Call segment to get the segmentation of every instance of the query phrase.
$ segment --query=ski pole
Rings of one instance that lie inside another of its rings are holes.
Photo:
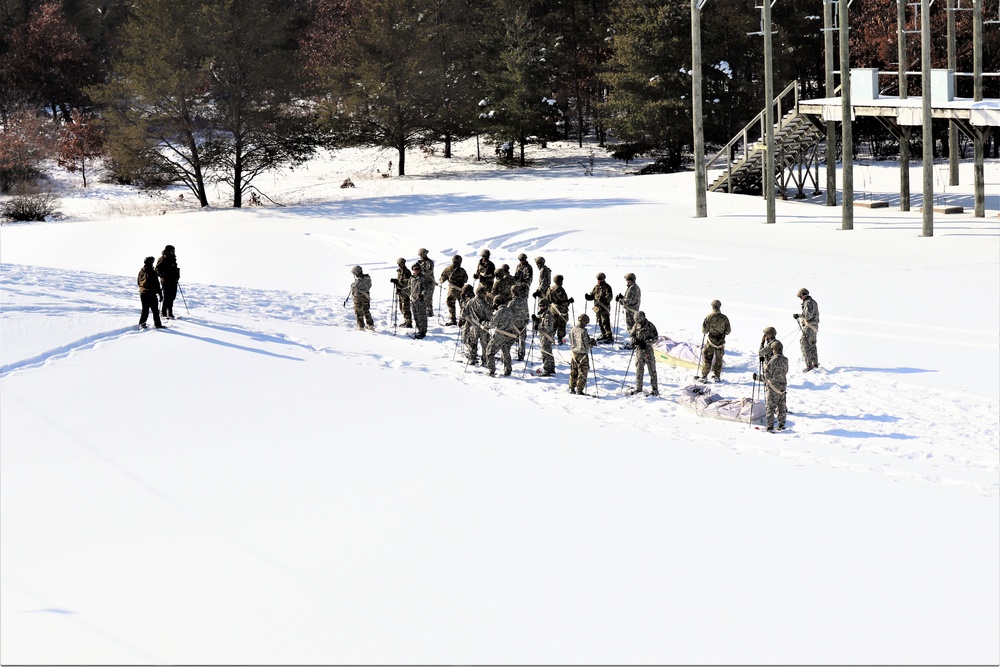
[[[533,347],[533,342],[535,338],[535,329],[536,328],[532,327],[532,334],[531,339],[529,345],[528,352],[525,357],[525,361],[524,366],[522,370],[521,378],[523,378],[528,364],[531,358]]]
[[[695,379],[700,379],[701,377],[702,362],[704,355],[705,342],[707,334],[703,332],[703,338],[700,351],[698,363],[696,370],[696,374]]]
[[[397,283],[392,283],[393,287],[393,291],[391,303],[392,312],[393,314],[392,319],[394,332],[394,336],[397,335],[397,319],[399,308],[397,298],[397,291],[398,287]]]
[[[593,347],[591,346],[589,350],[591,359],[591,369],[593,373],[594,378],[595,394],[595,398],[599,398],[598,386],[596,370],[596,365],[593,352]]]
[[[183,301],[185,306],[185,309],[188,315],[190,315],[190,312],[187,304],[186,299],[184,296],[183,291],[179,284],[178,285],[178,290],[181,295]]]
[[[630,355],[629,360],[627,364],[625,374],[622,381],[621,387],[621,391],[624,391],[625,384],[631,363],[635,353],[635,346],[633,345]]]

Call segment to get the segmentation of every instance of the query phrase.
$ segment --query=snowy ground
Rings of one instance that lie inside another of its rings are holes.
[[[63,222],[0,227],[0,663],[750,663],[1000,663],[1000,163],[987,163],[987,217],[937,216],[934,238],[920,238],[920,213],[857,209],[854,231],[841,231],[839,210],[804,202],[778,202],[778,225],[765,226],[760,198],[709,194],[709,219],[693,219],[692,174],[633,177],[598,153],[589,177],[589,150],[561,144],[535,153],[535,169],[508,170],[474,160],[474,142],[451,161],[412,154],[407,177],[381,178],[392,153],[345,151],[258,184],[281,207],[230,209],[197,210],[171,194],[151,199],[108,184],[82,190],[73,176],[61,176]],[[661,399],[622,396],[628,351],[597,351],[598,399],[567,395],[568,366],[560,361],[556,378],[490,378],[455,360],[455,331],[434,321],[424,342],[393,333],[390,279],[398,256],[412,258],[425,246],[442,269],[456,252],[471,262],[482,247],[513,267],[519,252],[545,256],[581,309],[598,270],[619,293],[628,270],[637,273],[645,311],[663,335],[697,343],[710,300],[719,298],[732,323],[721,395],[749,397],[761,328],[774,325],[790,359],[789,433],[775,434],[697,416],[673,400],[692,373],[661,365]],[[177,247],[185,298],[168,330],[139,332],[135,273],[168,242]],[[819,372],[802,374],[793,313],[805,285],[821,308]],[[371,273],[378,333],[357,333],[344,302],[354,263]],[[856,190],[890,196],[898,169],[865,164],[855,177]],[[948,189],[952,199],[971,198],[971,164],[962,164],[962,186]]]

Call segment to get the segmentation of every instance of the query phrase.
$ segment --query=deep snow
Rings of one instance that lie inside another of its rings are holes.
[[[467,144],[454,160],[412,157],[406,178],[381,178],[387,153],[346,150],[259,185],[286,208],[193,210],[170,194],[157,200],[105,185],[84,190],[63,175],[65,221],[0,227],[0,578],[0,661],[22,663],[998,663],[1000,652],[1000,163],[987,163],[988,217],[937,216],[934,238],[920,238],[920,213],[857,209],[854,231],[840,231],[840,211],[804,202],[778,202],[778,225],[765,226],[760,198],[709,194],[709,219],[693,219],[692,174],[634,177],[601,156],[588,177],[589,150],[561,144],[536,153],[537,168],[512,171],[474,160]],[[456,252],[469,264],[484,246],[513,267],[518,252],[545,256],[581,309],[598,270],[621,292],[624,272],[636,272],[646,313],[664,335],[696,342],[710,301],[718,297],[733,323],[720,394],[749,397],[761,328],[775,325],[791,362],[788,433],[772,435],[742,425],[703,419],[671,400],[692,373],[660,365],[661,400],[620,395],[629,353],[602,347],[596,354],[599,399],[569,396],[562,360],[556,378],[488,378],[456,361],[454,330],[432,322],[427,340],[392,334],[389,280],[398,256],[412,258],[425,246],[442,269]],[[179,299],[169,330],[139,332],[135,273],[167,243],[176,245],[189,314]],[[805,285],[821,305],[820,372],[802,374],[792,314]],[[356,262],[372,274],[377,333],[358,333],[343,302]],[[854,180],[859,191],[891,193],[896,167],[863,165]],[[948,194],[968,199],[968,184]],[[337,187],[349,175],[358,188]]]

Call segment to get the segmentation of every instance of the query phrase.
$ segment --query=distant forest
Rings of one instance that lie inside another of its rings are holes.
[[[231,186],[233,206],[241,206],[255,176],[268,170],[300,164],[320,149],[372,144],[398,150],[395,168],[405,175],[407,147],[430,146],[450,158],[452,142],[478,136],[510,166],[530,166],[524,148],[554,140],[596,143],[621,158],[653,157],[664,172],[684,168],[691,152],[690,0],[33,0],[0,0],[0,190],[7,192],[37,176],[41,160],[52,159],[86,177],[92,161],[101,158],[106,178],[147,188],[183,182],[204,206],[207,182]],[[710,146],[724,144],[763,108],[763,47],[759,12],[749,0],[709,0],[702,13],[705,135]],[[781,0],[773,6],[775,90],[796,79],[805,97],[824,96],[822,0]],[[850,8],[852,66],[896,70],[896,0],[855,0]],[[971,11],[957,11],[958,71],[972,71]],[[946,1],[933,3],[933,67],[946,66]],[[1000,71],[1000,25],[989,24],[984,35],[984,70]],[[893,140],[876,125],[861,125],[854,138],[891,157]],[[919,71],[919,35],[908,38],[909,69]],[[971,77],[959,77],[957,94],[971,97]],[[1000,78],[987,78],[987,96],[1000,97]],[[885,93],[895,94],[895,79],[885,77]],[[919,94],[919,78],[913,78],[910,94]],[[987,12],[999,13],[994,0]]]

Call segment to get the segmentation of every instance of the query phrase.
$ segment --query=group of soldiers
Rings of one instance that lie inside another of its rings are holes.
[[[641,293],[634,273],[626,273],[626,291],[615,296],[603,272],[596,275],[597,284],[585,295],[596,315],[599,335],[596,339],[586,330],[591,318],[585,313],[576,318],[576,325],[567,330],[574,298],[567,295],[561,274],[553,276],[543,257],[534,258],[535,270],[522,252],[514,269],[504,263],[497,269],[488,248],[481,251],[471,279],[460,255],[454,255],[449,265],[435,278],[435,263],[425,248],[420,248],[417,261],[408,267],[405,258],[398,258],[396,277],[391,279],[394,289],[394,299],[404,320],[401,327],[414,329],[413,339],[426,337],[428,318],[434,316],[433,293],[436,285],[447,286],[448,326],[458,326],[469,365],[484,364],[491,376],[496,374],[496,357],[501,356],[504,375],[511,376],[514,346],[518,361],[525,359],[528,322],[533,324],[533,337],[538,337],[542,360],[541,376],[555,375],[554,346],[570,343],[570,393],[584,394],[593,346],[614,341],[611,313],[613,301],[622,307],[630,340],[624,347],[632,349],[636,359],[634,393],[641,393],[647,368],[650,376],[651,395],[659,395],[653,344],[659,337],[656,327],[640,309]],[[759,352],[760,370],[753,377],[766,385],[767,430],[784,429],[788,362],[773,327],[766,327]],[[714,300],[702,326],[703,339],[699,381],[707,382],[711,371],[714,381],[721,381],[725,340],[732,330],[728,317],[721,312],[721,302]],[[794,315],[802,332],[801,344],[807,372],[817,368],[816,337],[819,321],[818,307],[805,287],[798,292],[803,311]],[[371,278],[355,265],[351,289],[358,329],[374,329],[370,308]],[[536,300],[536,311],[532,314],[528,294]],[[536,290],[530,291],[536,268],[538,272]]]
[[[164,328],[161,317],[174,319],[172,307],[178,291],[180,272],[173,244],[166,245],[160,257],[156,259],[151,256],[146,257],[137,277],[142,309],[139,324],[140,329],[147,328],[148,315],[152,312],[155,328]]]

